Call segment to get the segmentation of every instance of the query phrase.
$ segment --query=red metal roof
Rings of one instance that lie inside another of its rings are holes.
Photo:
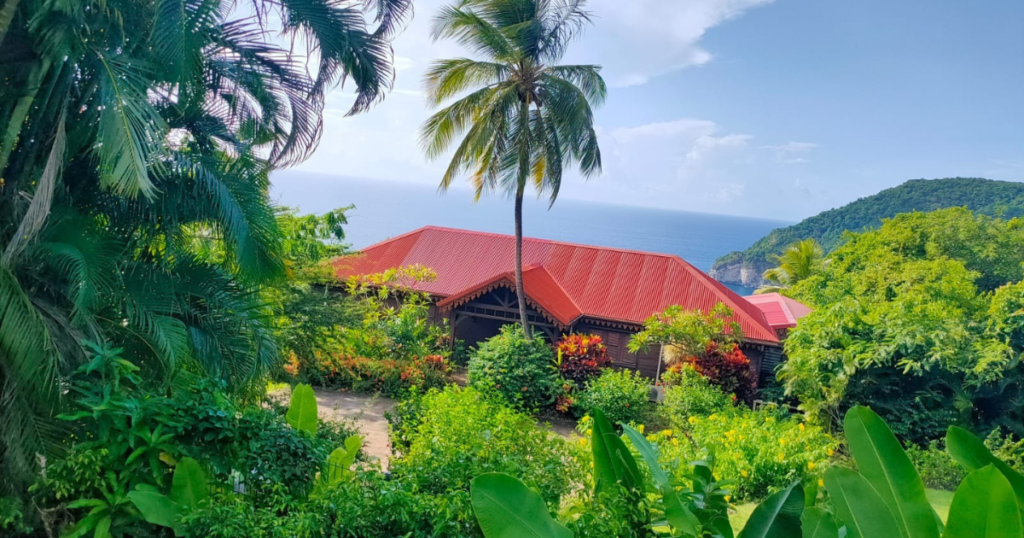
[[[614,322],[640,325],[648,317],[672,305],[707,311],[720,301],[731,308],[747,339],[767,343],[778,343],[778,338],[761,310],[679,257],[653,253],[523,238],[524,287],[529,301],[546,315],[567,326],[582,316]],[[438,278],[431,282],[416,282],[415,288],[440,298],[439,306],[454,304],[467,297],[471,298],[502,282],[513,282],[514,260],[514,236],[427,226],[368,247],[358,254],[339,258],[332,262],[339,278],[383,272],[390,268],[418,264],[434,269]]]
[[[763,312],[769,324],[776,329],[786,329],[795,327],[799,319],[809,314],[812,310],[801,302],[777,293],[766,293],[743,297],[748,301]]]

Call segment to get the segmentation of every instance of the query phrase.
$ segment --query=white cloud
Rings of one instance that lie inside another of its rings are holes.
[[[703,65],[712,60],[713,54],[700,46],[700,41],[708,30],[742,14],[751,8],[770,3],[774,0],[591,0],[587,5],[593,16],[595,24],[586,30],[581,45],[571,50],[569,61],[594,63],[594,58],[599,58],[607,80],[612,86],[628,86],[644,84],[653,77],[691,66]]]
[[[791,141],[781,145],[764,146],[764,148],[774,152],[777,161],[786,164],[803,164],[808,163],[811,161],[804,156],[819,145],[808,142],[803,142]]]
[[[686,156],[686,161],[694,163],[704,161],[709,155],[714,154],[724,149],[744,148],[753,136],[741,134],[730,134],[718,137],[709,135],[701,137],[695,141],[693,146]]]

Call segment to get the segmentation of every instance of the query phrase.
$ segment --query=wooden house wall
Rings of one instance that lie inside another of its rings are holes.
[[[605,327],[581,323],[573,328],[575,332],[590,333],[601,337],[607,347],[609,356],[612,360],[615,367],[637,370],[646,377],[653,379],[657,376],[659,370],[660,352],[660,346],[653,346],[645,352],[633,353],[626,348],[632,333],[622,330],[617,330]]]

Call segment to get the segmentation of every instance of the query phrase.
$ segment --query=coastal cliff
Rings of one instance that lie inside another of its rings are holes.
[[[724,263],[716,261],[715,267],[712,267],[708,274],[717,281],[729,284],[738,284],[746,287],[755,288],[762,286],[764,282],[762,276],[763,272],[772,266],[766,261],[762,263],[750,264],[746,263],[742,258],[738,258]]]

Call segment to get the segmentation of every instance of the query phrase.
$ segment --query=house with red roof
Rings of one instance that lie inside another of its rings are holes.
[[[555,341],[562,333],[585,332],[602,336],[615,366],[637,370],[653,379],[660,371],[660,348],[632,354],[626,347],[630,335],[640,330],[645,319],[671,305],[707,311],[720,301],[732,309],[744,335],[743,350],[759,371],[764,353],[779,353],[780,337],[764,311],[677,256],[530,238],[523,238],[523,277],[529,324]],[[438,277],[433,281],[412,283],[413,288],[432,297],[431,316],[437,321],[448,319],[453,341],[460,339],[471,345],[495,335],[502,325],[520,322],[514,275],[514,236],[427,226],[371,246],[359,253],[332,260],[335,274],[342,279],[418,264],[432,269]]]

